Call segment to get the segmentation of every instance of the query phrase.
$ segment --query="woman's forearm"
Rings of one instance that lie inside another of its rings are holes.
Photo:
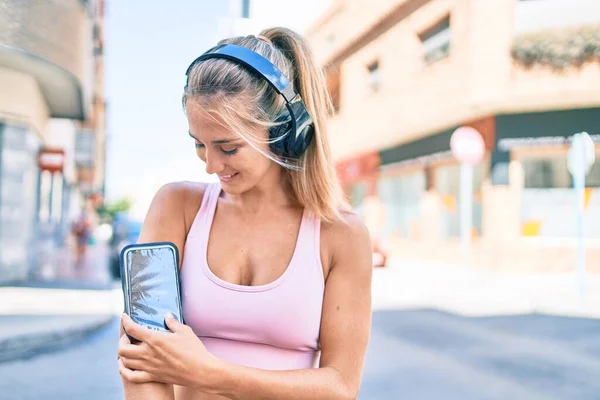
[[[358,393],[358,387],[352,387],[344,382],[337,370],[329,367],[288,371],[274,371],[257,369],[239,366],[227,363],[223,363],[218,374],[219,380],[213,387],[211,391],[216,394],[222,395],[232,399],[257,400],[281,399],[296,400],[311,400],[316,399],[329,400],[341,400],[356,399]]]
[[[131,382],[125,379],[122,379],[123,383],[124,395],[125,400],[146,400],[150,399],[155,400],[174,400],[174,394],[173,385],[156,382],[143,383],[141,384]]]

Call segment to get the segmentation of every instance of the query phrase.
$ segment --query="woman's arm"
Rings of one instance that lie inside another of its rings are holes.
[[[269,371],[243,367],[219,361],[217,365],[219,381],[213,383],[208,391],[236,399],[356,399],[359,391],[365,354],[370,334],[371,318],[371,294],[372,260],[369,233],[357,216],[347,216],[348,224],[341,223],[327,228],[324,234],[331,249],[331,267],[326,283],[320,337],[322,351],[319,369],[310,369],[290,371]]]
[[[158,191],[152,202],[144,222],[139,238],[138,243],[169,241],[175,244],[180,255],[182,254],[189,223],[186,223],[185,214],[187,183],[172,183],[164,186]],[[122,377],[125,396],[126,400],[145,400],[149,399],[164,400],[174,400],[173,385],[155,382],[143,383],[134,383]],[[123,327],[121,327],[121,340],[125,340],[124,336]]]

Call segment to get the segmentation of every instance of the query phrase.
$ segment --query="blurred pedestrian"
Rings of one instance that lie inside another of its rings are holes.
[[[75,238],[76,248],[76,266],[80,267],[85,260],[88,245],[90,240],[91,234],[91,221],[87,212],[84,210],[73,224],[72,228],[72,232]]]
[[[119,345],[119,366],[127,399],[209,399],[236,398],[271,399],[304,399],[357,398],[371,323],[371,248],[368,230],[346,203],[335,174],[329,148],[325,120],[331,110],[325,80],[302,36],[284,27],[263,30],[260,35],[226,39],[190,64],[183,100],[191,137],[199,158],[206,163],[206,172],[218,175],[220,182],[212,184],[176,183],[165,186],[156,194],[145,220],[139,243],[171,241],[181,253],[180,271],[185,325],[168,316],[164,323],[173,333],[157,332],[139,325],[126,315],[121,319],[124,329],[143,344],[133,344],[122,334]]]

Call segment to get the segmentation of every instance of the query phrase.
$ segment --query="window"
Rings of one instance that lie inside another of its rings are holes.
[[[331,65],[325,68],[325,72],[327,84],[327,88],[329,93],[334,110],[334,114],[338,112],[340,108],[340,67],[335,65]]]
[[[524,187],[528,189],[573,188],[573,179],[567,167],[567,156],[566,155],[543,158],[523,158],[521,162],[524,172],[525,178]],[[585,183],[586,187],[600,187],[600,163],[596,162],[587,174]],[[596,158],[600,157],[600,152],[596,152]]]
[[[450,30],[450,16],[448,16],[439,22],[419,35],[423,48],[423,54],[425,63],[430,64],[445,57],[449,56],[450,52],[451,31]]]
[[[545,188],[567,188],[571,187],[571,178],[566,165],[566,156],[562,157],[559,156],[551,158],[529,158],[521,160],[525,176],[524,188],[534,188],[538,189]]]
[[[379,89],[381,77],[380,76],[379,62],[377,60],[368,65],[369,79],[369,84],[372,90],[375,92]]]
[[[250,18],[250,0],[242,0],[242,18]]]

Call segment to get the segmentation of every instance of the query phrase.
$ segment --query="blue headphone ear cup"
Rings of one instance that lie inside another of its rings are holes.
[[[293,144],[293,148],[291,149],[296,156],[299,157],[305,153],[314,137],[314,126],[312,123],[304,127]]]
[[[288,110],[284,110],[274,121],[276,125],[270,128],[269,135],[271,142],[270,147],[272,152],[280,156],[289,157],[289,148],[290,136],[293,124],[292,125],[291,117]]]

